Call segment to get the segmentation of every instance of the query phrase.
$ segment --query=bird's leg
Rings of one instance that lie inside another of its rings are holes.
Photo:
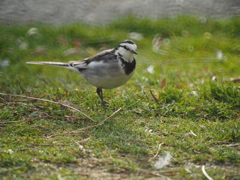
[[[97,88],[97,90],[96,91],[101,100],[103,106],[106,108],[105,101],[104,103],[103,97],[102,88]]]

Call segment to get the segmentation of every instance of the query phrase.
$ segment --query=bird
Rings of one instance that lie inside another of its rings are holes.
[[[61,67],[69,69],[76,72],[81,75],[83,79],[84,79],[92,85],[96,87],[96,92],[100,98],[103,106],[106,107],[105,104],[102,91],[104,89],[112,89],[121,86],[127,82],[132,76],[136,67],[136,61],[133,55],[137,54],[137,45],[131,40],[124,40],[118,44],[115,48],[102,51],[102,52],[98,53],[94,56],[78,61],[70,61],[66,63],[62,62],[55,62],[35,61],[25,62],[28,64],[43,65],[47,65]]]

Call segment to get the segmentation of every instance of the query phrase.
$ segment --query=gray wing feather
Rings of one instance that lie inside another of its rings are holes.
[[[85,60],[86,64],[88,64],[94,61],[96,62],[97,61],[107,61],[116,60],[116,56],[114,52],[116,50],[112,49],[108,49],[110,50],[106,50],[99,53],[94,56],[89,58]]]

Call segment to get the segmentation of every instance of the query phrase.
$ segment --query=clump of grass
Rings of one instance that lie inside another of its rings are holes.
[[[210,92],[211,97],[221,102],[226,102],[236,104],[236,106],[238,106],[240,105],[238,100],[240,99],[240,92],[238,87],[230,85],[227,85],[212,83],[210,89],[211,87]]]

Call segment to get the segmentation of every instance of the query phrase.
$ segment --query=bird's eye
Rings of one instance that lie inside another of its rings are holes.
[[[131,50],[126,46],[124,46],[125,49],[129,51]]]
[[[125,45],[121,45],[119,46],[129,51],[132,51]]]

